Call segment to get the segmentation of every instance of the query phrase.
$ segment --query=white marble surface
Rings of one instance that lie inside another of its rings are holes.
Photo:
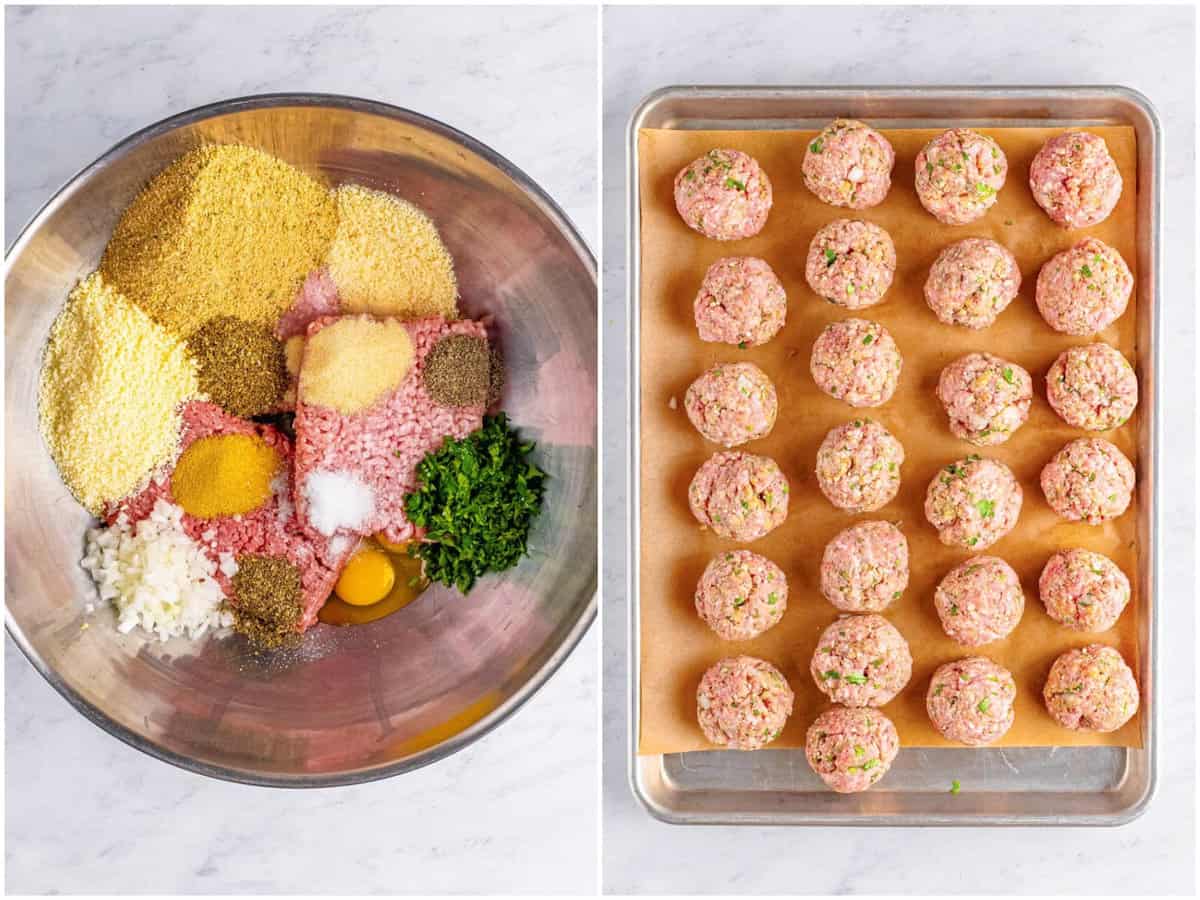
[[[310,792],[271,791],[209,781],[150,759],[109,737],[70,709],[6,639],[6,888],[13,893],[564,893],[591,893],[596,887],[597,793],[597,629],[593,629],[563,668],[521,712],[482,741],[440,764],[396,779],[358,787]],[[174,112],[226,97],[266,91],[321,91],[365,96],[424,111],[480,138],[523,168],[560,202],[594,247],[597,230],[596,13],[595,9],[201,8],[11,8],[7,11],[6,244],[62,181],[131,131]]]
[[[1120,83],[1144,91],[1161,113],[1167,134],[1163,348],[1168,376],[1163,391],[1166,472],[1180,481],[1163,494],[1162,666],[1163,751],[1158,796],[1142,818],[1125,828],[1101,830],[1001,829],[779,829],[684,828],[656,823],[634,802],[626,778],[627,753],[624,577],[625,437],[620,427],[606,427],[604,671],[604,882],[607,893],[671,893],[1189,893],[1194,879],[1194,509],[1194,84],[1194,13],[1189,7],[1025,8],[606,8],[604,23],[604,421],[622,423],[625,416],[625,129],[631,111],[649,91],[670,84],[908,84]]]

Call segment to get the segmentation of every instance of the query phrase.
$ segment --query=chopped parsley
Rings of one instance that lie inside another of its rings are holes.
[[[990,707],[990,700],[985,697],[979,702],[977,706],[977,710],[981,713],[987,713]]]
[[[825,249],[824,254],[828,267],[833,265],[832,264],[836,261],[838,253],[831,249]]]
[[[845,676],[845,680],[851,684],[860,685],[867,683],[868,679],[864,676],[856,674],[850,674]]]
[[[950,792],[952,795],[956,795],[960,793],[961,789],[961,785],[959,780],[955,779],[951,782]]]
[[[976,502],[975,506],[981,517],[985,519],[992,518],[994,514],[994,510],[995,502],[989,499],[984,499]]]
[[[823,138],[818,138],[812,142],[809,147],[810,152],[817,154],[821,154],[823,151]]]
[[[732,188],[742,192],[745,192],[745,184],[742,182],[730,176],[725,179],[724,186],[728,188]]]
[[[1080,271],[1083,276],[1087,278],[1091,277],[1093,273],[1089,266],[1086,264],[1082,264]]]
[[[823,673],[823,677],[827,680],[833,679],[835,680],[840,679],[840,673],[835,670],[829,670]]]
[[[871,333],[864,336],[863,341],[862,340],[863,345],[870,345],[874,341],[874,337]]]
[[[1014,370],[1010,367],[1004,367],[1002,374],[1003,379],[1010,385],[1014,384],[1015,380],[1015,375]]]
[[[739,349],[747,349],[747,345],[748,346],[746,341],[740,341],[737,345]]]

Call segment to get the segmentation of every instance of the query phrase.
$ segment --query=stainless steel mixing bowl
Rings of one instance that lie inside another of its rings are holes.
[[[159,758],[210,776],[277,786],[316,786],[361,782],[407,771],[450,754],[484,735],[526,701],[571,652],[595,616],[597,576],[596,273],[594,260],[560,208],[521,171],[487,147],[446,125],[402,109],[358,99],[318,95],[271,95],[228,101],[175,116],[129,137],[75,177],[44,207],[15,242],[6,259],[7,621],[9,632],[36,668],[83,714],[117,737]],[[78,563],[89,517],[64,488],[38,431],[36,397],[41,351],[50,326],[75,282],[95,267],[120,212],[151,176],[187,149],[210,142],[253,145],[334,184],[353,182],[393,192],[419,204],[433,217],[455,258],[465,314],[494,316],[509,371],[505,405],[515,423],[540,443],[536,458],[551,475],[544,509],[531,538],[532,556],[510,572],[483,580],[467,598],[435,586],[411,606],[368,626],[314,628],[300,649],[256,658],[239,638],[161,642],[115,631],[110,610],[84,614],[96,593]]]

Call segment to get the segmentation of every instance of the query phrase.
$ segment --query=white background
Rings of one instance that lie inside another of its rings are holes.
[[[606,891],[618,893],[1185,893],[1193,887],[1194,849],[1194,376],[1194,13],[1189,7],[1024,7],[999,8],[606,8],[604,24],[604,419],[606,423],[604,518],[604,881]],[[624,546],[626,530],[624,468],[628,444],[618,423],[625,422],[625,138],[629,114],[648,92],[668,84],[1124,84],[1148,94],[1162,117],[1166,134],[1165,270],[1162,285],[1165,383],[1160,385],[1165,422],[1162,554],[1165,575],[1157,602],[1162,615],[1161,766],[1157,797],[1144,817],[1128,827],[1104,830],[998,829],[766,829],[668,826],[654,821],[634,802],[627,781]]]
[[[525,709],[479,743],[433,767],[375,784],[310,792],[271,791],[209,781],[141,755],[89,724],[48,686],[6,638],[6,887],[10,893],[262,893],[591,892],[596,886],[597,802],[596,628]],[[502,9],[154,8],[14,8],[7,11],[6,243],[66,179],[128,133],[173,113],[223,98],[268,91],[318,91],[350,94],[409,107],[464,130],[515,162],[560,203],[594,248],[597,234],[596,10]]]

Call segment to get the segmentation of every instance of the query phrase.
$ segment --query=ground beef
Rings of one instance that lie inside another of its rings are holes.
[[[788,593],[787,580],[781,568],[767,558],[747,550],[723,552],[708,563],[696,589],[695,604],[699,615],[721,639],[732,641],[748,640],[758,636],[779,622],[786,610]]]
[[[1047,399],[1057,414],[1070,425],[1092,431],[1103,431],[1122,426],[1133,413],[1138,401],[1138,381],[1132,366],[1120,352],[1103,342],[1066,349],[1053,363],[1046,376]]]
[[[809,247],[805,271],[807,283],[815,293],[832,303],[851,309],[865,308],[881,302],[893,279],[896,266],[896,254],[893,242],[885,230],[869,222],[838,218],[817,231]]]
[[[1132,596],[1129,579],[1114,562],[1104,555],[1083,549],[1074,548],[1057,551],[1045,565],[1039,580],[1039,595],[1048,615],[1056,621],[1078,631],[1095,633],[1109,630],[1115,625]]]
[[[813,345],[810,367],[814,380],[822,391],[855,407],[875,407],[886,403],[895,392],[902,369],[902,359],[892,335],[879,323],[854,318],[828,324]]]
[[[739,750],[756,750],[777,739],[793,709],[794,694],[783,675],[769,662],[749,656],[738,656],[721,660],[706,671],[697,689],[697,717],[705,737],[714,745]]]
[[[437,404],[426,391],[423,374],[426,357],[440,338],[452,333],[487,339],[482,323],[469,320],[447,321],[435,317],[404,322],[416,354],[402,384],[367,409],[348,415],[331,408],[298,402],[294,426],[296,433],[296,500],[300,519],[312,528],[306,482],[317,473],[344,473],[360,481],[374,496],[373,512],[354,529],[355,535],[383,532],[389,541],[400,543],[421,535],[408,519],[404,508],[406,495],[417,487],[416,467],[426,455],[439,449],[446,437],[462,438],[482,427],[484,406],[448,407]],[[319,318],[308,327],[309,338],[338,318]]]
[[[687,225],[707,237],[723,241],[749,238],[759,233],[765,225],[772,205],[772,190],[770,181],[756,160],[741,151],[729,149],[714,149],[682,169],[675,178],[674,193],[676,208]]]
[[[1024,610],[1024,597],[1018,576],[1007,563],[996,557],[978,556],[961,563],[944,576],[935,591],[934,604],[944,631],[953,640],[964,647],[977,647],[1005,638],[1017,627]]]
[[[689,385],[684,400],[685,411],[696,430],[708,440],[730,448],[766,436],[773,429],[778,411],[778,399],[774,385],[766,374],[752,362],[715,365]]]
[[[700,467],[690,484],[688,493],[690,509],[698,522],[711,528],[720,537],[740,542],[748,542],[761,538],[780,525],[787,518],[789,485],[777,463],[768,457],[733,451],[716,453]]]
[[[944,369],[940,375],[936,393],[948,416],[950,430],[957,437],[979,446],[1002,444],[1027,420],[1032,400],[1032,380],[1028,372],[1018,365],[988,353],[971,353],[954,361]]]
[[[754,257],[726,257],[713,263],[707,270],[693,305],[696,324],[700,340],[725,343],[745,348],[765,344],[784,327],[787,311],[787,298],[782,283],[765,261]]]
[[[891,184],[891,173],[895,159],[893,148],[884,136],[860,121],[845,119],[836,119],[822,130],[814,140],[809,143],[802,167],[805,183],[809,190],[822,201],[833,206],[860,209],[876,206],[885,199]]]
[[[1098,224],[1108,217],[1118,202],[1122,191],[1122,178],[1104,140],[1097,135],[1081,131],[1073,131],[1054,136],[1045,143],[1031,163],[1029,179],[1031,191],[1036,201],[1053,221],[1067,228],[1084,228]]]
[[[1087,238],[1071,248],[1056,255],[1043,265],[1037,279],[1035,301],[1044,320],[1055,330],[1073,335],[1086,336],[1103,330],[1116,321],[1126,310],[1133,289],[1133,276],[1120,254],[1112,247],[1094,238]]]
[[[837,534],[825,547],[820,568],[820,585],[822,593],[828,601],[840,610],[848,612],[881,612],[899,598],[907,586],[909,577],[909,554],[907,541],[903,533],[893,524],[881,521],[867,521],[852,526]]]
[[[924,294],[927,304],[941,322],[978,330],[991,326],[1018,294],[1021,282],[1021,275],[1016,259],[1009,250],[996,242],[985,238],[968,238],[945,247],[939,254],[931,268],[924,286]]]
[[[1073,730],[1108,732],[1117,730],[1132,718],[1139,708],[1139,689],[1133,673],[1117,650],[1099,643],[1063,653],[1053,664],[1043,691],[1046,707],[1051,716],[1063,726]]]
[[[881,508],[894,498],[900,486],[900,471],[904,458],[903,446],[881,424],[868,420],[855,420],[830,430],[817,451],[816,476],[823,494],[837,507],[852,513],[870,512]]]
[[[807,731],[805,751],[810,766],[829,788],[839,793],[852,793],[864,791],[877,782],[886,774],[899,751],[900,743],[896,728],[890,720],[878,710],[835,706],[821,713]]]
[[[885,705],[905,687],[911,677],[912,659],[908,645],[898,630],[879,614],[845,616],[827,627],[820,637],[809,669],[816,684],[833,702],[855,707]]]
[[[915,160],[915,187],[922,206],[942,223],[953,225],[967,224],[983,216],[996,202],[998,192],[1005,184],[1008,161],[996,141],[990,137],[966,128],[956,128],[944,132],[931,140],[918,154]]]
[[[944,664],[937,669],[931,679],[926,698],[926,707],[930,721],[944,738],[970,746],[982,746],[996,741],[1008,731],[1014,721],[1014,704],[1017,691],[1014,679],[1008,670],[984,657],[971,657]]]
[[[1023,498],[1022,490],[1011,470],[1001,462],[972,455],[948,465],[935,476],[928,486],[924,508],[927,519],[937,529],[941,543],[966,549],[980,550],[996,542],[1014,527],[1019,516]]]
[[[1067,443],[1042,470],[1040,482],[1048,503],[1061,517],[1070,521],[1083,521],[1095,525],[1123,514],[1131,501],[1135,478],[1133,464],[1112,444],[1099,438],[1082,438]]]

